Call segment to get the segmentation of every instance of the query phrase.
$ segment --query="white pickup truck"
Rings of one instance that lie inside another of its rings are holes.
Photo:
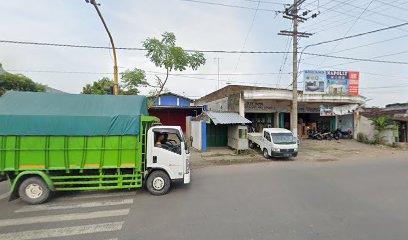
[[[280,128],[264,128],[262,133],[248,133],[249,147],[252,148],[258,147],[262,150],[264,158],[275,157],[283,157],[285,158],[296,157],[298,153],[298,146],[297,139],[294,137],[292,132],[286,129]]]

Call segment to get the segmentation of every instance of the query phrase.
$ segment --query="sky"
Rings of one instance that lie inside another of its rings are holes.
[[[109,27],[117,47],[142,47],[142,41],[149,37],[160,38],[163,32],[173,32],[176,36],[178,45],[186,49],[213,50],[261,51],[292,51],[290,37],[276,35],[281,30],[291,30],[291,22],[275,11],[282,11],[292,1],[270,0],[198,0],[99,0],[101,11]],[[408,51],[406,43],[408,39],[408,25],[402,27],[323,45],[309,47],[305,52],[346,57],[402,62],[398,64],[356,61],[303,55],[298,70],[339,70],[360,72],[360,94],[367,97],[367,106],[378,106],[398,102],[408,102]],[[93,6],[82,0],[15,0],[0,2],[0,40],[9,40],[101,46],[109,47],[109,40]],[[38,82],[69,93],[80,93],[83,86],[104,77],[113,77],[113,60],[111,51],[107,49],[92,49],[19,45],[0,43],[0,61],[6,71],[23,74]],[[175,72],[169,79],[167,90],[195,99],[205,95],[229,84],[238,84],[270,87],[291,88],[292,54],[238,54],[206,53],[206,64],[195,71]],[[299,52],[308,45],[378,29],[407,22],[404,17],[408,12],[408,0],[358,0],[305,0],[300,10],[307,13],[306,18],[317,12],[317,16],[299,24],[299,31],[314,33],[311,37],[299,39]],[[118,61],[119,71],[136,68],[145,70],[148,81],[154,82],[155,74],[165,72],[146,59],[144,51],[134,51],[118,50]],[[299,77],[299,89],[303,86],[302,73]],[[143,89],[143,93],[147,93],[148,89]],[[218,82],[218,69],[220,73]]]

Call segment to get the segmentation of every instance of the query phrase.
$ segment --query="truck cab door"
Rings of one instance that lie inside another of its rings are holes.
[[[182,141],[182,136],[178,130],[179,129],[167,128],[158,128],[153,130],[153,138],[154,142],[151,148],[151,164],[147,164],[153,168],[158,168],[166,170],[169,175],[171,179],[179,179],[184,177],[184,168],[185,170],[184,161],[184,151]]]

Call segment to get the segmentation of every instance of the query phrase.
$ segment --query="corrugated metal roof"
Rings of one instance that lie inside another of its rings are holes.
[[[241,116],[237,113],[231,112],[218,112],[206,111],[205,114],[213,121],[215,125],[220,124],[247,124],[251,123],[251,121]]]

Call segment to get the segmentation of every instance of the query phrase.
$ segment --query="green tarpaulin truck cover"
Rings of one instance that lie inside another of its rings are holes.
[[[145,96],[123,96],[101,95],[70,94],[50,93],[18,92],[10,91],[0,97],[0,135],[25,135],[84,136],[117,135],[138,135],[140,127],[140,118],[144,115],[148,115],[147,108],[147,100]]]

